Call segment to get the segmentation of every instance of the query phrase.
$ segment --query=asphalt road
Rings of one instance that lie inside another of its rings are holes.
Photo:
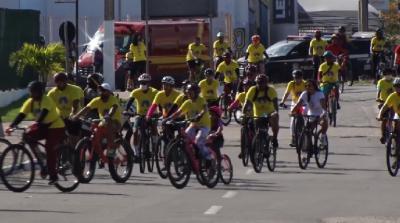
[[[343,93],[337,128],[330,128],[328,132],[330,147],[328,163],[325,169],[318,169],[313,161],[307,170],[302,170],[298,167],[295,149],[289,148],[289,118],[286,111],[281,111],[281,129],[279,137],[278,164],[276,172],[272,173],[265,168],[262,173],[256,174],[251,167],[243,167],[237,156],[239,149],[239,125],[233,124],[224,129],[225,143],[223,151],[231,157],[234,163],[234,179],[230,186],[218,185],[213,189],[208,189],[198,184],[193,177],[187,187],[181,190],[174,189],[167,180],[163,180],[155,173],[140,174],[136,164],[132,178],[125,184],[115,184],[106,171],[98,171],[94,180],[89,184],[81,184],[77,190],[68,194],[59,193],[55,188],[47,186],[47,182],[36,178],[33,187],[24,193],[13,193],[0,186],[0,223],[27,222],[47,223],[96,222],[142,222],[172,222],[176,223],[203,222],[235,223],[240,222],[330,222],[400,222],[400,201],[399,197],[400,179],[391,177],[386,170],[384,146],[380,145],[378,141],[379,130],[375,121],[376,111],[374,100],[376,91],[373,86],[353,86]]]

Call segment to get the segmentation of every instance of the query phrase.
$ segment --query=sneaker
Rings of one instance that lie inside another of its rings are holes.
[[[385,137],[381,137],[380,140],[381,144],[385,144],[386,142],[386,141]]]
[[[339,102],[337,102],[337,110],[340,110],[341,108]]]
[[[279,146],[277,138],[273,138],[272,141],[272,145],[274,148],[278,148]]]
[[[239,159],[242,159],[242,155],[243,156],[241,152],[240,152],[238,156]]]
[[[54,176],[50,177],[48,184],[49,185],[53,185],[58,181],[58,177],[57,176]]]
[[[292,137],[291,142],[289,145],[292,147],[296,147],[296,141],[294,137]]]

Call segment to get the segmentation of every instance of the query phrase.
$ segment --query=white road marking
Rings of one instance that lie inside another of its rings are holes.
[[[208,210],[204,212],[204,215],[214,215],[218,213],[222,208],[224,206],[220,206],[215,205],[211,206]]]
[[[237,194],[237,192],[235,191],[227,191],[222,197],[222,198],[226,198],[227,199],[235,197]]]
[[[246,171],[246,175],[250,175],[255,171],[253,169],[249,169]]]

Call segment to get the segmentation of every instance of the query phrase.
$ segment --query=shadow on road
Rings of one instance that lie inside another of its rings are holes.
[[[0,209],[0,212],[8,212],[25,213],[50,213],[67,214],[75,214],[78,212],[63,211],[47,210],[42,210],[32,209],[28,210],[16,209]]]
[[[281,188],[283,188],[281,186],[277,186],[276,183],[270,182],[269,183],[258,180],[252,179],[243,179],[237,178],[239,179],[233,179],[231,183],[229,185],[225,185],[221,183],[220,183],[214,188],[211,190],[220,190],[227,191],[225,190],[240,191],[263,192],[282,192]],[[194,187],[189,189],[198,190],[209,190],[208,188],[204,187]]]

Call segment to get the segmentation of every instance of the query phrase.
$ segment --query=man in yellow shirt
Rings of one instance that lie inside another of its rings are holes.
[[[187,53],[186,58],[187,65],[189,69],[189,80],[191,81],[195,81],[196,79],[196,75],[200,76],[200,74],[197,74],[196,71],[204,62],[203,58],[203,54],[206,53],[207,49],[205,45],[201,43],[201,41],[200,37],[196,37],[194,42],[189,44]]]
[[[243,115],[247,111],[247,107],[252,104],[254,117],[256,118],[256,128],[265,128],[267,125],[267,121],[266,116],[270,117],[269,118],[269,124],[271,127],[273,134],[272,143],[274,147],[278,147],[278,140],[277,140],[279,129],[279,113],[277,93],[273,87],[268,85],[268,78],[265,74],[261,74],[256,77],[256,86],[251,87],[248,91],[246,95],[245,105],[243,106],[242,111]]]
[[[371,38],[370,51],[372,58],[371,57],[372,66],[372,73],[374,78],[375,76],[375,81],[378,81],[379,79],[380,78],[378,73],[376,72],[378,64],[382,61],[379,61],[385,58],[383,56],[384,50],[384,46],[385,48],[386,41],[384,37],[383,30],[379,29],[377,29],[375,33],[375,37]]]
[[[254,82],[246,78],[247,79],[244,79],[242,83],[243,87],[243,92],[238,93],[235,98],[235,101],[232,102],[228,109],[231,112],[240,107],[244,108],[243,107],[245,103],[246,97],[246,95],[249,89],[253,86],[254,86]],[[252,109],[250,106],[244,115],[251,116],[252,116]]]
[[[206,78],[202,80],[199,82],[200,92],[200,96],[204,98],[206,100],[209,107],[216,106],[218,106],[218,93],[219,81],[215,80],[214,75],[213,69],[207,68],[204,73]]]
[[[37,141],[44,139],[45,141],[45,147],[47,158],[47,165],[49,176],[49,185],[53,184],[58,180],[57,173],[57,147],[63,140],[65,136],[65,125],[61,118],[58,110],[55,104],[51,98],[44,93],[45,85],[40,82],[34,81],[29,84],[28,88],[30,92],[30,96],[23,104],[18,115],[6,131],[7,133],[11,133],[13,128],[15,128],[20,122],[24,120],[27,115],[33,115],[35,119],[35,123],[29,127],[27,134],[30,140],[29,144],[31,148],[35,147]]]
[[[257,66],[259,73],[264,74],[265,74],[265,68],[264,55],[266,60],[267,58],[268,60],[268,54],[267,56],[266,50],[264,46],[261,42],[261,39],[259,35],[253,35],[251,39],[253,41],[252,42],[248,47],[246,51],[245,61],[246,59],[250,65],[254,65]]]
[[[217,40],[213,43],[213,47],[214,53],[213,53],[215,68],[215,70],[218,66],[223,60],[223,54],[226,52],[232,52],[231,49],[228,44],[224,40],[224,33],[220,32],[218,32],[217,35]]]
[[[383,119],[386,115],[389,109],[393,110],[395,114],[395,119],[399,119],[400,111],[400,78],[395,78],[393,82],[393,85],[395,92],[389,95],[384,104],[380,110],[377,119],[379,120],[383,120]],[[380,140],[383,145],[386,141],[385,135],[385,131],[383,131]],[[400,130],[400,126],[399,122],[395,122],[395,128],[397,134]]]
[[[130,46],[130,51],[133,62],[132,67],[133,65],[133,69],[128,80],[128,83],[131,82],[131,89],[133,86],[133,82],[134,78],[146,72],[147,51],[146,46],[143,41],[142,36],[141,34],[136,34],[134,37],[132,42]]]
[[[326,41],[321,39],[322,35],[320,30],[317,30],[315,33],[314,38],[311,40],[309,48],[309,55],[312,56],[313,65],[314,69],[314,78],[317,79],[318,71],[319,67],[323,60],[323,58],[322,57],[325,51],[326,45],[327,47],[327,43]]]
[[[380,109],[383,105],[389,96],[391,94],[394,92],[393,81],[393,70],[389,69],[386,69],[383,74],[384,74],[383,78],[378,81],[377,86],[377,95],[376,100],[378,103],[378,108]],[[383,119],[381,125],[381,132],[382,136],[384,136],[385,131],[388,119]],[[384,115],[385,118],[390,118],[389,116],[390,112],[386,112]],[[385,142],[385,138],[381,136],[380,140],[383,145]]]
[[[286,90],[280,104],[280,106],[285,106],[285,102],[289,95],[291,95],[292,99],[291,106],[291,110],[292,110],[298,101],[301,94],[303,92],[306,90],[306,82],[303,78],[303,72],[300,70],[293,70],[292,75],[294,80],[290,81],[287,86]],[[291,146],[295,147],[296,144],[295,141],[294,118],[295,117],[291,117],[291,120],[290,127],[292,135],[292,139],[290,145]],[[301,115],[300,111],[296,111],[296,113]]]
[[[157,109],[159,107],[161,107],[162,111],[162,116],[165,118],[171,110],[176,99],[180,94],[175,88],[174,90],[175,83],[175,79],[170,76],[166,76],[162,78],[162,84],[163,90],[158,92],[155,97],[150,107],[147,112],[146,117],[149,120]]]
[[[227,51],[224,55],[224,60],[218,67],[216,71],[216,76],[220,78],[221,80],[223,76],[224,87],[224,91],[226,95],[232,94],[233,92],[233,96],[236,92],[237,88],[237,84],[239,73],[239,66],[237,62],[233,60],[232,61],[231,54]]]
[[[326,51],[323,55],[326,61],[326,62],[322,63],[319,68],[318,79],[320,81],[321,85],[321,91],[327,96],[332,89],[336,86],[337,87],[339,71],[340,71],[340,65],[336,62],[335,61],[335,56],[330,51]]]
[[[190,138],[194,140],[201,153],[202,157],[207,160],[211,160],[211,158],[209,149],[206,145],[206,140],[210,130],[211,124],[210,116],[208,110],[207,103],[204,98],[200,97],[200,89],[198,85],[194,83],[188,85],[186,89],[189,99],[184,102],[180,107],[177,112],[166,118],[164,121],[175,119],[183,114],[186,114],[186,119],[191,120],[190,125],[186,128],[185,132]]]

